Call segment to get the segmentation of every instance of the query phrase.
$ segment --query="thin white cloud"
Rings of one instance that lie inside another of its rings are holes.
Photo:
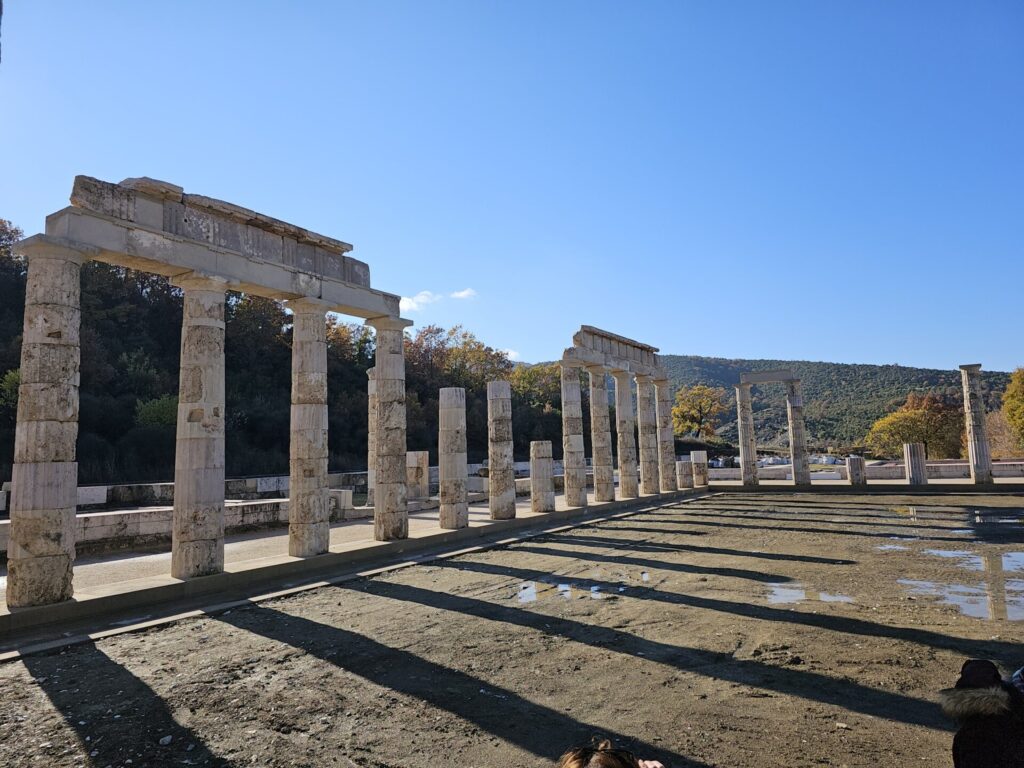
[[[422,309],[428,304],[434,303],[442,299],[442,295],[427,290],[418,292],[414,297],[401,297],[400,302],[400,310],[402,313],[418,311]]]
[[[477,296],[477,292],[472,288],[467,288],[462,290],[453,292],[449,294],[451,298],[456,299],[466,299],[473,298]]]
[[[518,361],[520,358],[520,354],[518,351],[511,349],[506,349],[501,351],[503,351],[511,361]]]

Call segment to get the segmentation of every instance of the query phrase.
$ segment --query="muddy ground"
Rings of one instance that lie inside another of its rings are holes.
[[[936,691],[953,683],[962,660],[974,656],[994,658],[1009,668],[1023,665],[1024,598],[1024,498],[1017,496],[867,497],[779,494],[721,495],[367,579],[14,662],[0,667],[0,766],[157,766],[188,765],[418,767],[457,766],[549,766],[565,748],[599,733],[676,767],[948,766],[952,731],[935,704]]]

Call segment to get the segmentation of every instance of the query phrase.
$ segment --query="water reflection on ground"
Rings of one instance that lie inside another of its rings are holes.
[[[818,591],[815,599],[813,591],[809,591],[800,584],[784,583],[771,583],[767,585],[769,589],[767,599],[770,604],[794,604],[816,599],[822,602],[837,603],[853,603],[854,599],[848,595],[834,594]]]

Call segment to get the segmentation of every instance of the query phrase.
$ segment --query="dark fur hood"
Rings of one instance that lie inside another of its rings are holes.
[[[1001,686],[993,686],[986,688],[951,688],[940,691],[939,698],[941,706],[946,715],[958,721],[963,721],[971,717],[984,716],[996,716],[1008,714],[1013,710],[1011,694]]]

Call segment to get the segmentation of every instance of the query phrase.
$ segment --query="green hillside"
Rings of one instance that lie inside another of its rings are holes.
[[[876,419],[899,406],[910,391],[936,391],[960,395],[960,371],[913,368],[895,365],[876,365],[774,360],[745,360],[673,355],[663,355],[662,360],[675,386],[691,386],[698,383],[725,387],[733,398],[733,407],[719,432],[725,439],[736,440],[733,387],[738,383],[741,372],[785,368],[791,370],[802,379],[808,433],[812,446],[821,447],[858,444]],[[785,445],[787,440],[787,421],[783,385],[761,385],[754,388],[755,425],[760,445]],[[983,373],[989,409],[998,407],[1000,396],[1009,381],[1009,373],[992,371]]]

